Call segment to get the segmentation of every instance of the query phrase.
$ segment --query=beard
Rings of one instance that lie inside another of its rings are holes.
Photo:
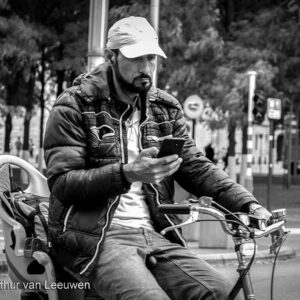
[[[114,67],[116,74],[116,76],[121,86],[126,90],[130,92],[137,93],[147,93],[151,87],[152,85],[152,80],[150,76],[146,74],[142,74],[134,78],[132,82],[131,83],[126,80],[121,74],[119,70],[117,62],[116,64],[115,62]]]

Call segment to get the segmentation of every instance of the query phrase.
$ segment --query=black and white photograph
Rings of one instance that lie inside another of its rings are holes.
[[[300,285],[300,0],[0,0],[0,300],[299,300]]]

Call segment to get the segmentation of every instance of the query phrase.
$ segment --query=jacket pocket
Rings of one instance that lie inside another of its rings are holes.
[[[97,159],[98,158],[112,158],[117,156],[118,154],[118,149],[116,141],[116,134],[114,128],[108,125],[103,125],[98,127],[94,126],[90,128],[90,132],[92,133],[92,138],[90,152],[92,157]]]
[[[174,122],[172,121],[167,121],[169,120],[161,122],[149,121],[142,125],[141,127],[142,141],[144,146],[147,147],[159,147],[160,145],[165,139],[173,137],[173,128]]]

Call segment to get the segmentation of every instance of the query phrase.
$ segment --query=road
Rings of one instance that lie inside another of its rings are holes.
[[[300,257],[299,255],[294,258],[286,261],[278,261],[276,265],[275,272],[273,295],[273,300],[292,300],[299,299],[300,291]],[[263,300],[270,300],[270,286],[272,267],[271,263],[262,262],[260,263],[254,264],[251,270],[251,275],[254,291],[255,291],[256,299]],[[226,266],[219,269],[221,273],[231,278],[237,278],[235,270],[233,266]]]

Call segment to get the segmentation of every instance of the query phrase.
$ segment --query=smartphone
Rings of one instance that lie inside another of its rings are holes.
[[[164,139],[160,148],[159,152],[157,156],[158,158],[174,154],[180,155],[184,144],[185,143],[185,139],[183,138],[168,138]]]

